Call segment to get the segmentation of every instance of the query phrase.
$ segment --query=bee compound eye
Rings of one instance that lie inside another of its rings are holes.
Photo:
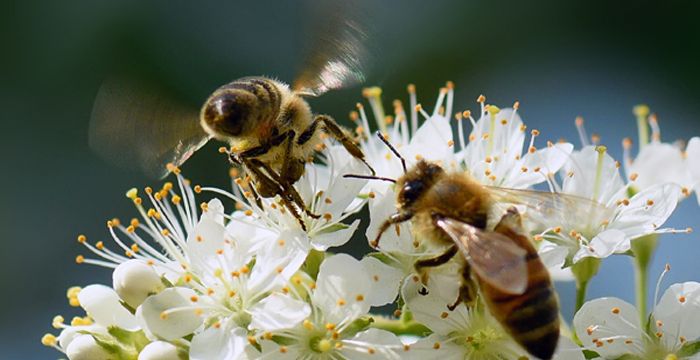
[[[245,94],[229,93],[223,93],[211,97],[205,105],[204,114],[204,118],[211,129],[220,134],[226,136],[235,136],[239,135],[243,132],[245,123],[251,112],[251,100]]]
[[[403,187],[401,192],[401,196],[404,203],[409,203],[415,201],[420,195],[423,191],[424,186],[423,182],[414,180],[406,183]]]

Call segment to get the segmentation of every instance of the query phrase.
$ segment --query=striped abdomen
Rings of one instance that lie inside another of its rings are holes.
[[[524,293],[520,295],[515,295],[504,293],[492,287],[488,283],[480,281],[481,289],[487,304],[492,314],[519,344],[531,354],[545,360],[551,359],[556,348],[559,336],[559,309],[558,300],[547,270],[528,238],[518,233],[506,225],[499,224],[495,230],[507,236],[520,246],[527,251],[527,260],[528,280],[527,287]]]
[[[236,80],[217,89],[206,101],[201,112],[201,121],[204,128],[212,135],[221,139],[232,137],[241,137],[251,135],[254,131],[257,137],[267,136],[266,131],[271,132],[275,121],[279,115],[282,102],[282,92],[280,83],[263,77],[247,77]]]

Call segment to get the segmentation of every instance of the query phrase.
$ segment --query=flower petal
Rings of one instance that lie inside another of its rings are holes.
[[[359,225],[360,219],[356,220],[346,228],[330,232],[327,232],[317,235],[311,237],[311,243],[315,249],[321,251],[325,251],[331,247],[335,247],[343,245],[349,241]]]
[[[461,281],[458,276],[449,276],[438,274],[428,279],[428,287],[421,284],[420,279],[416,276],[412,276],[404,280],[404,284],[402,290],[402,295],[408,307],[416,320],[425,325],[437,334],[447,335],[461,326],[452,319],[463,319],[468,317],[468,313],[465,305],[460,303],[454,311],[448,311],[447,305],[454,303],[457,298],[459,285]],[[428,291],[428,295],[422,295],[418,292],[425,287]]]
[[[663,333],[662,340],[668,349],[674,349],[681,345],[680,339],[683,338],[690,340],[700,338],[700,298],[700,283],[696,282],[686,282],[671,285],[666,291],[659,302],[653,310],[653,314],[657,331]]]
[[[380,195],[373,199],[370,199],[369,203],[370,223],[366,231],[366,236],[368,240],[373,241],[375,240],[380,227],[383,222],[396,212],[396,194],[392,189],[388,189],[384,195]],[[382,251],[391,252],[411,253],[415,250],[412,245],[412,238],[409,223],[404,223],[399,226],[397,234],[396,227],[393,227],[383,233],[379,245]]]
[[[421,339],[410,345],[405,357],[403,358],[414,360],[432,359],[449,360],[462,360],[467,359],[467,352],[465,347],[458,345],[451,341],[445,341],[442,335],[432,334],[429,336]]]
[[[370,304],[366,299],[370,295],[371,287],[369,276],[359,261],[346,254],[338,254],[326,259],[321,265],[317,279],[316,288],[312,296],[312,302],[322,310],[328,322],[338,324],[343,321],[352,321],[368,312]]]
[[[398,294],[399,288],[404,277],[404,273],[397,269],[383,263],[375,257],[367,256],[360,261],[369,275],[371,280],[372,287],[367,300],[372,306],[380,306],[393,303]]]
[[[637,188],[641,190],[646,189],[653,186],[671,182],[683,186],[689,186],[690,179],[686,165],[686,159],[684,159],[682,152],[678,147],[671,144],[658,142],[652,142],[642,148],[629,169],[631,175],[633,173],[639,174],[634,183]]]
[[[192,340],[189,356],[191,360],[225,359],[230,360],[245,359],[245,351],[248,343],[245,329],[237,327],[232,329],[224,324],[219,328],[212,326],[202,332],[195,335]]]
[[[616,252],[623,252],[630,249],[630,239],[626,237],[624,232],[614,229],[605,230],[594,237],[588,245],[589,246],[581,246],[573,258],[574,263],[585,257],[605,258]]]
[[[637,310],[630,304],[618,298],[600,298],[585,303],[575,316],[573,322],[576,333],[582,341],[583,345],[596,351],[604,358],[615,358],[628,353],[635,353],[635,349],[641,348],[644,341]],[[608,343],[608,338],[614,339]]]
[[[266,331],[273,331],[291,328],[298,324],[305,319],[311,314],[311,307],[305,302],[286,296],[277,293],[273,293],[249,309],[249,312],[252,316],[251,329]]]
[[[346,358],[351,360],[360,359],[374,359],[378,358],[387,359],[394,359],[399,358],[399,354],[404,353],[402,341],[396,335],[388,331],[372,328],[357,334],[352,338],[343,341],[344,346],[339,350]]]
[[[189,288],[177,287],[163,290],[161,293],[148,297],[138,309],[136,315],[139,319],[143,327],[153,334],[163,339],[171,341],[187,335],[191,333],[201,325],[203,321],[201,317],[196,314],[195,309],[192,304],[191,298],[197,294]],[[169,313],[163,313],[171,309],[176,309],[176,311]],[[190,307],[192,309],[178,309],[176,308]]]
[[[150,343],[143,348],[140,352],[138,356],[138,360],[176,360],[180,359],[180,354],[178,348],[174,345],[170,343],[162,341],[156,341]]]
[[[624,232],[629,239],[633,239],[653,232],[663,225],[676,208],[681,194],[681,190],[679,186],[675,184],[667,183],[652,186],[638,193],[630,199],[629,205],[623,207],[619,214],[609,226],[610,229],[618,229]]]
[[[103,285],[91,285],[82,289],[78,295],[78,299],[81,305],[88,315],[93,318],[96,323],[105,327],[116,326],[128,330],[138,330],[138,324],[136,319],[120,302],[120,298],[113,289]]]

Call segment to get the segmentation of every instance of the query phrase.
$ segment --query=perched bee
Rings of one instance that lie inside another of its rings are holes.
[[[90,130],[90,144],[96,152],[109,160],[130,167],[137,164],[147,173],[156,177],[167,176],[166,165],[179,166],[212,138],[228,143],[229,147],[220,149],[228,155],[231,163],[244,168],[253,181],[252,194],[260,206],[260,197],[268,198],[277,196],[305,229],[302,212],[312,217],[319,217],[309,211],[293,185],[304,173],[305,164],[322,143],[319,133],[323,131],[342,144],[352,156],[364,162],[373,174],[362,152],[348,133],[328,115],[313,115],[304,97],[321,95],[327,91],[358,83],[364,80],[362,68],[365,51],[363,44],[365,34],[355,20],[348,17],[354,11],[336,8],[342,3],[325,2],[318,4],[323,13],[311,38],[310,53],[292,86],[267,77],[258,76],[241,78],[220,87],[211,94],[199,111],[188,108],[145,86],[122,79],[106,81],[98,93],[93,109]]]
[[[556,348],[559,336],[559,308],[558,299],[548,272],[531,241],[524,231],[521,216],[513,205],[523,205],[527,210],[527,214],[533,221],[539,216],[550,216],[557,211],[599,211],[610,214],[603,206],[583,198],[551,193],[484,186],[463,172],[448,173],[439,165],[422,160],[406,171],[405,162],[383,136],[378,135],[403,162],[405,174],[396,180],[372,176],[352,175],[346,176],[393,181],[397,190],[397,212],[383,223],[372,245],[377,248],[383,232],[396,224],[411,221],[414,237],[446,245],[447,250],[439,256],[417,261],[414,268],[424,275],[426,268],[443,265],[458,254],[464,257],[461,284],[458,297],[447,309],[453,310],[462,302],[473,305],[478,292],[492,314],[518,343],[531,354],[542,359],[551,359]],[[426,295],[428,290],[424,287],[419,293]]]

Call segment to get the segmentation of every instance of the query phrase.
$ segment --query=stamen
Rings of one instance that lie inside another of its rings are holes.
[[[413,137],[418,128],[418,119],[416,107],[417,105],[416,88],[414,84],[410,84],[406,87],[409,94],[409,98],[411,111],[411,137]]]
[[[639,104],[633,108],[633,112],[637,119],[638,131],[639,142],[639,146],[640,150],[649,143],[649,130],[647,124],[647,118],[650,111],[648,106],[643,104]]]
[[[579,137],[581,143],[583,147],[588,146],[590,145],[586,131],[584,125],[584,121],[583,117],[579,116],[575,118],[575,123]]]
[[[652,142],[653,142],[657,143],[661,141],[661,137],[660,128],[658,124],[657,115],[655,114],[651,114],[648,120],[650,128],[651,126],[652,132]]]
[[[385,113],[381,99],[382,89],[379,87],[372,87],[363,89],[362,95],[367,98],[369,102],[375,118],[375,121],[382,132],[386,132],[387,128],[385,123],[382,121],[386,118]],[[369,130],[369,126],[367,129]]]
[[[661,282],[662,284],[663,279],[665,276],[670,270],[670,264],[666,264],[663,271],[662,272],[657,281],[656,287],[655,289],[654,296],[653,301],[654,299],[654,305],[652,311],[653,313],[655,309],[658,302],[658,298]]]

